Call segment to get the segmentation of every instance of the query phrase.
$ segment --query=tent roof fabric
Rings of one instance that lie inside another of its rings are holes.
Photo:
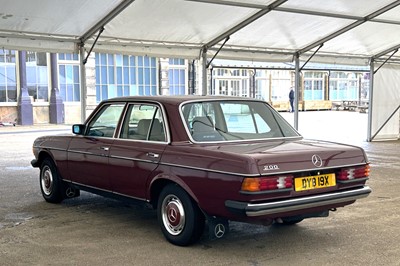
[[[103,26],[104,30],[94,48],[95,51],[145,55],[161,57],[178,57],[192,59],[199,58],[202,51],[207,51],[208,57],[212,57],[226,40],[218,56],[223,59],[241,59],[261,61],[291,62],[297,54],[304,60],[319,49],[313,61],[317,62],[362,64],[366,65],[371,58],[386,58],[400,47],[400,1],[386,0],[377,1],[371,0],[333,0],[329,1],[319,0],[176,0],[68,0],[39,0],[35,1],[13,0],[0,0],[2,8],[0,12],[0,48],[9,49],[56,52],[76,52],[81,43],[85,44],[86,50],[90,48]],[[400,61],[397,53],[391,60]]]

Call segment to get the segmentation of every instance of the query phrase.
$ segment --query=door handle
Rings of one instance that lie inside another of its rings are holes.
[[[149,157],[155,158],[159,158],[159,154],[150,152],[149,151],[146,155]]]
[[[103,146],[101,147],[100,148],[100,149],[105,151],[109,151],[110,148],[108,147]]]

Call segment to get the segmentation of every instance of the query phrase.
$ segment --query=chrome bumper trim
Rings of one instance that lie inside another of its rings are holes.
[[[232,201],[229,200],[225,202],[225,206],[232,211],[243,213],[247,216],[254,217],[258,216],[275,214],[306,209],[348,202],[367,197],[372,191],[368,185],[360,188],[344,191],[340,191],[324,194],[308,196],[292,199],[288,199],[264,203],[251,203]]]

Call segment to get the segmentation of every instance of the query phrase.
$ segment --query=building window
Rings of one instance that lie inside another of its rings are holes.
[[[249,72],[244,69],[222,69],[218,68],[213,70],[213,87],[211,90],[211,95],[224,95],[244,97],[248,97],[250,94],[250,86],[249,82],[250,82]]]
[[[324,98],[324,73],[322,72],[305,72],[304,75],[304,100],[323,100]]]
[[[152,57],[142,56],[118,55],[112,54],[96,53],[95,57],[96,69],[96,98],[97,102],[107,99],[115,97],[135,95],[157,95],[157,69],[156,58]]]
[[[260,78],[256,77],[255,96],[256,99],[260,99],[262,100],[269,101],[269,80],[265,78]]]
[[[257,69],[255,73],[255,98],[257,99],[261,99],[266,101],[270,101],[270,80],[269,73],[267,76],[267,71],[262,69]]]
[[[26,52],[26,70],[28,91],[29,95],[33,97],[34,101],[41,101],[47,102],[49,99],[48,78],[47,55],[46,53]]]
[[[271,91],[271,100],[274,101],[288,101],[289,99],[288,97],[290,88],[292,83],[292,80],[291,71],[281,70],[267,70],[267,75],[265,76],[269,77],[270,81]],[[263,92],[267,95],[269,94],[265,92]]]
[[[61,53],[59,54],[58,55],[58,59],[62,61],[62,60],[71,61],[79,61],[79,54],[71,54]]]
[[[169,70],[168,74],[169,84],[169,91],[171,95],[185,95],[186,93],[186,81],[185,83],[186,75],[186,69],[185,60],[183,59],[169,59]]]
[[[136,58],[138,62],[138,83],[139,89],[138,93],[133,94],[135,95],[157,95],[157,69],[156,58],[152,57],[142,56],[137,56]]]
[[[333,101],[338,100],[357,100],[358,98],[359,85],[359,81],[356,74],[354,73],[336,72],[332,72],[330,76],[329,87],[330,91],[329,92],[329,99]]]
[[[241,95],[239,96],[244,97],[248,97],[250,95],[249,88],[249,78],[246,78],[241,80],[242,85],[241,90]]]
[[[216,79],[214,82],[214,87],[211,93],[213,95],[227,95],[228,85],[228,80],[224,79]]]
[[[16,69],[15,51],[11,50],[6,50],[0,49],[0,102],[17,102]]]
[[[370,74],[368,73],[363,73],[365,74],[360,74],[360,89],[361,87],[360,94],[361,92],[360,99],[363,101],[367,101],[369,100],[369,96],[370,80]]]
[[[240,90],[241,92],[240,85],[240,80],[231,80],[230,82],[230,86],[231,85],[229,89],[230,93],[230,96],[240,96]],[[234,77],[236,72],[237,73],[238,72],[234,71]]]
[[[60,95],[63,101],[70,102],[80,102],[80,75],[79,58],[79,54],[58,54],[59,79],[59,83]]]

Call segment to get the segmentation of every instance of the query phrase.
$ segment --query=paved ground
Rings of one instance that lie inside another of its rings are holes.
[[[29,163],[32,158],[31,145],[34,139],[39,135],[62,133],[70,127],[60,126],[0,128],[0,219],[0,265],[354,265],[400,265],[400,177],[400,141],[365,143],[366,131],[359,129],[359,123],[366,125],[366,117],[361,114],[344,116],[354,121],[346,122],[346,131],[339,130],[338,123],[344,123],[341,112],[308,112],[301,113],[300,130],[306,136],[354,143],[364,147],[372,164],[372,173],[369,184],[374,191],[369,197],[331,214],[328,218],[309,219],[295,226],[288,227],[275,225],[268,227],[236,223],[231,223],[231,233],[222,240],[211,241],[204,235],[199,243],[193,246],[184,248],[174,246],[165,241],[157,224],[155,212],[139,206],[133,206],[85,193],[79,198],[67,201],[59,205],[46,203],[41,196],[38,181],[39,171],[30,167]],[[285,115],[290,121],[290,113]]]

